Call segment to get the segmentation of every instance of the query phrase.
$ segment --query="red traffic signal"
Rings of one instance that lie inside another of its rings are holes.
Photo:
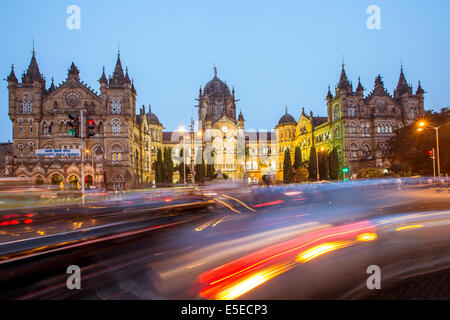
[[[94,129],[96,125],[95,118],[93,117],[88,117],[87,120],[87,125],[89,129]]]
[[[428,154],[431,159],[434,159],[434,149],[429,151],[428,150]]]

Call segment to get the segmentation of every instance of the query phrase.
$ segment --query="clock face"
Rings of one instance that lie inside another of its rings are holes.
[[[225,133],[229,132],[228,131],[228,128],[225,126],[222,127],[222,132]]]
[[[78,94],[74,93],[69,93],[66,97],[66,102],[69,106],[74,107],[76,107],[80,102],[80,98]]]

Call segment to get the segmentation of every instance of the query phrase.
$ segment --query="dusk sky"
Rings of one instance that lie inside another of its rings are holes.
[[[78,66],[82,80],[99,92],[99,79],[104,65],[108,76],[112,73],[116,61],[119,41],[123,68],[127,66],[138,93],[137,106],[152,104],[152,110],[168,130],[174,130],[181,125],[187,125],[192,115],[197,116],[195,107],[200,85],[204,86],[213,76],[213,64],[217,67],[219,77],[231,87],[235,87],[238,104],[244,115],[247,129],[273,129],[287,106],[290,113],[298,120],[302,107],[319,115],[326,115],[325,95],[329,84],[334,89],[338,82],[343,56],[348,77],[356,88],[359,75],[367,94],[372,90],[375,78],[380,73],[388,90],[392,94],[398,80],[402,60],[406,78],[415,92],[419,79],[425,91],[425,109],[437,110],[449,106],[450,48],[449,34],[450,28],[450,2],[446,0],[421,1],[401,0],[378,1],[374,0],[318,1],[170,1],[42,0],[2,1],[0,13],[1,42],[0,59],[0,72],[2,80],[7,77],[13,63],[18,79],[29,64],[34,38],[37,61],[49,87],[53,76],[56,84],[63,83],[72,60]],[[0,142],[12,140],[12,126],[8,114],[7,82],[3,80],[0,92],[1,109],[0,124]],[[81,10],[81,30],[69,30],[66,26],[68,5],[78,5]],[[372,4],[381,8],[381,30],[369,30],[365,24],[369,16],[365,11]]]

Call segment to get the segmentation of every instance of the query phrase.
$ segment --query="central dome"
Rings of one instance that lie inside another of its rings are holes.
[[[287,106],[286,108],[286,112],[280,119],[278,125],[296,124],[296,121],[293,116],[288,113],[287,110]]]
[[[222,80],[217,77],[217,70],[218,69],[214,68],[214,78],[206,84],[205,88],[203,93],[206,95],[221,95],[224,97],[231,96],[230,90],[229,89],[227,85]]]

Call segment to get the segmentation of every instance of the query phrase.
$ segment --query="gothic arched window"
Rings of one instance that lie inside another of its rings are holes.
[[[21,156],[22,158],[23,154],[23,145],[21,144],[18,145],[19,152],[19,156]]]
[[[23,109],[22,110],[24,114],[31,114],[32,112],[32,102],[31,97],[30,97],[27,96],[22,99],[22,105]]]
[[[116,114],[120,114],[121,112],[121,99],[117,97],[115,97],[111,99],[111,113]]]
[[[340,119],[340,107],[337,103],[334,108],[333,116],[333,120],[336,121]]]
[[[351,144],[349,148],[350,152],[350,156],[352,159],[356,159],[357,157],[358,146],[354,143],[352,144]]]
[[[30,119],[28,120],[29,124],[29,132],[32,133],[33,133],[33,119]]]
[[[121,161],[122,159],[122,155],[123,149],[121,145],[117,144],[115,144],[111,149],[111,153],[112,161]]]
[[[363,146],[362,151],[363,157],[365,157],[367,159],[371,158],[370,157],[370,148],[367,144]]]
[[[115,135],[119,135],[121,132],[121,125],[120,120],[119,120],[116,119],[111,122],[112,130],[112,134]]]
[[[350,134],[356,134],[357,132],[357,127],[356,123],[352,122],[351,124],[350,122],[350,131],[349,129]]]

